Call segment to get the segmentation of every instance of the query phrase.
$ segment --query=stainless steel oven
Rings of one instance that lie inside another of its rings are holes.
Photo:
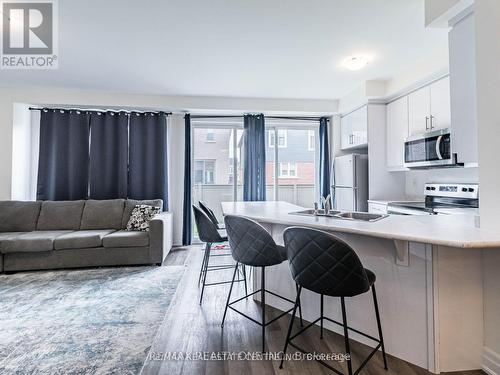
[[[405,167],[412,168],[447,167],[455,167],[462,166],[456,162],[456,155],[452,153],[451,146],[451,137],[449,128],[438,130],[410,137],[406,139],[404,146],[404,151]]]

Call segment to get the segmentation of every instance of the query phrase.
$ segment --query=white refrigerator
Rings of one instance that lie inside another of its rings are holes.
[[[364,154],[349,154],[341,156],[335,158],[332,167],[331,177],[332,176],[331,194],[334,209],[342,211],[349,211],[368,212],[368,156]]]

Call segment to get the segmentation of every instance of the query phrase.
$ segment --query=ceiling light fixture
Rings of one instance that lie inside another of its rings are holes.
[[[342,66],[349,70],[354,71],[358,70],[363,68],[369,64],[370,60],[371,59],[366,56],[353,56],[346,59],[342,62]]]

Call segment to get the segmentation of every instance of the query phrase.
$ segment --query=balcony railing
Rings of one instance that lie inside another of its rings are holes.
[[[219,220],[222,220],[222,215],[220,203],[224,201],[233,201],[233,185],[198,184],[193,187],[192,201],[195,205],[200,200],[204,201],[215,213]],[[314,184],[280,184],[278,188],[278,200],[287,202],[305,207],[313,207],[313,202],[317,200],[315,194],[315,188]],[[266,195],[268,200],[274,200],[274,185],[267,185]],[[239,185],[237,190],[238,200],[241,201],[243,194],[243,186]]]

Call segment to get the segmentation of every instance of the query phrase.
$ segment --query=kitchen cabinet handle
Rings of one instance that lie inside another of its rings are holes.
[[[429,117],[427,115],[426,117],[425,124],[426,130],[429,130],[429,124],[428,126],[429,121]]]
[[[435,118],[432,114],[430,117],[430,128],[433,129],[434,127],[434,118]]]

